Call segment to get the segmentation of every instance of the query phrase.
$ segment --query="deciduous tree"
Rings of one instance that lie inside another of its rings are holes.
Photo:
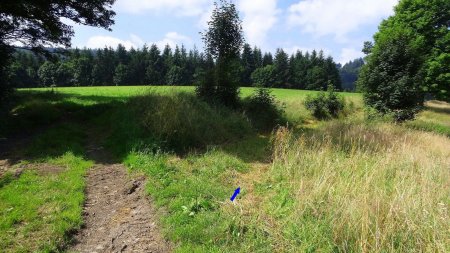
[[[211,19],[208,23],[208,29],[202,34],[205,45],[206,52],[212,56],[216,60],[215,75],[216,81],[212,84],[202,84],[198,87],[197,92],[201,97],[209,96],[209,94],[215,94],[213,99],[227,105],[233,106],[237,104],[239,91],[239,71],[235,71],[239,69],[239,54],[244,43],[242,23],[235,5],[227,0],[221,0],[215,3],[215,7],[212,13]],[[204,89],[213,89],[211,92]]]
[[[423,105],[425,93],[430,93],[439,98],[448,100],[450,88],[449,77],[450,63],[448,53],[450,37],[450,2],[446,0],[401,0],[395,10],[395,14],[383,22],[374,37],[375,43],[371,49],[367,50],[368,46],[365,46],[366,52],[370,53],[367,58],[367,64],[363,67],[358,83],[364,90],[365,103],[384,114],[393,114],[397,121],[412,119]]]
[[[70,20],[78,24],[101,27],[108,29],[114,24],[113,18],[115,14],[111,9],[115,0],[50,0],[46,1],[24,0],[19,1],[15,0],[1,0],[0,6],[0,80],[2,80],[0,88],[0,99],[4,96],[6,88],[4,85],[6,78],[5,70],[10,58],[12,45],[18,42],[22,43],[26,47],[42,51],[42,47],[60,45],[69,47],[71,39],[74,33],[72,26],[63,22],[64,18]]]

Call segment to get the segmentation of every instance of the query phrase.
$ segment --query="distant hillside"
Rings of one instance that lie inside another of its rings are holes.
[[[358,78],[359,72],[361,68],[364,64],[364,60],[361,58],[353,60],[347,63],[341,68],[340,69],[340,74],[342,82],[342,86],[343,90],[348,91],[355,91],[356,89],[356,82]]]

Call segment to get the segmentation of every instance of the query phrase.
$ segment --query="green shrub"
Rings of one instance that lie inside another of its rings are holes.
[[[276,68],[272,65],[267,65],[267,66],[259,68],[258,68],[251,74],[251,78],[254,84],[261,87],[270,87],[276,83]]]
[[[247,116],[250,120],[255,128],[265,131],[271,131],[275,126],[284,123],[284,111],[282,107],[278,103],[275,98],[271,93],[270,89],[259,88],[251,97],[244,102],[244,109]]]
[[[313,97],[308,95],[305,101],[305,107],[311,112],[314,117],[318,119],[322,119],[337,118],[345,107],[345,100],[340,96],[336,93],[332,85],[329,85],[327,92],[320,92],[317,96]]]

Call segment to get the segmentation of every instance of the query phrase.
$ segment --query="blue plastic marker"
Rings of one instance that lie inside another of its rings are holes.
[[[230,199],[232,201],[234,201],[237,196],[240,192],[241,188],[240,187],[238,188],[234,191],[234,193]]]

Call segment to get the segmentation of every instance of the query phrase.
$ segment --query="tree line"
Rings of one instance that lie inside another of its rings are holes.
[[[2,0],[0,3],[0,106],[4,103],[9,96],[13,91],[10,79],[10,71],[12,55],[18,42],[36,52],[46,54],[44,48],[53,45],[59,45],[67,48],[71,46],[71,39],[74,34],[73,26],[63,23],[68,20],[77,24],[103,28],[109,30],[114,24],[115,12],[111,9],[116,0],[83,0],[77,1],[63,0],[37,1],[25,0],[21,1],[9,0]]]
[[[194,85],[202,75],[214,67],[217,61],[209,54],[198,51],[195,47],[189,51],[183,46],[177,46],[173,49],[167,44],[162,51],[155,45],[147,46],[137,49],[128,50],[120,44],[116,49],[109,47],[95,50],[91,49],[72,49],[63,51],[51,50],[52,57],[46,58],[24,49],[16,50],[11,63],[7,70],[11,84],[15,87],[83,86],[140,85]],[[289,56],[283,49],[278,49],[274,56],[271,52],[262,53],[261,49],[245,44],[238,58],[238,64],[233,66],[237,71],[239,82],[241,86],[261,86],[265,87],[321,90],[326,89],[328,84],[332,84],[338,89],[342,89],[339,68],[331,56],[326,57],[322,51],[303,52],[299,51]]]
[[[365,63],[363,59],[364,58],[359,58],[346,63],[345,65],[340,68],[340,72],[342,84],[342,90],[347,91],[354,91],[357,89],[356,85],[361,68],[363,67]]]

